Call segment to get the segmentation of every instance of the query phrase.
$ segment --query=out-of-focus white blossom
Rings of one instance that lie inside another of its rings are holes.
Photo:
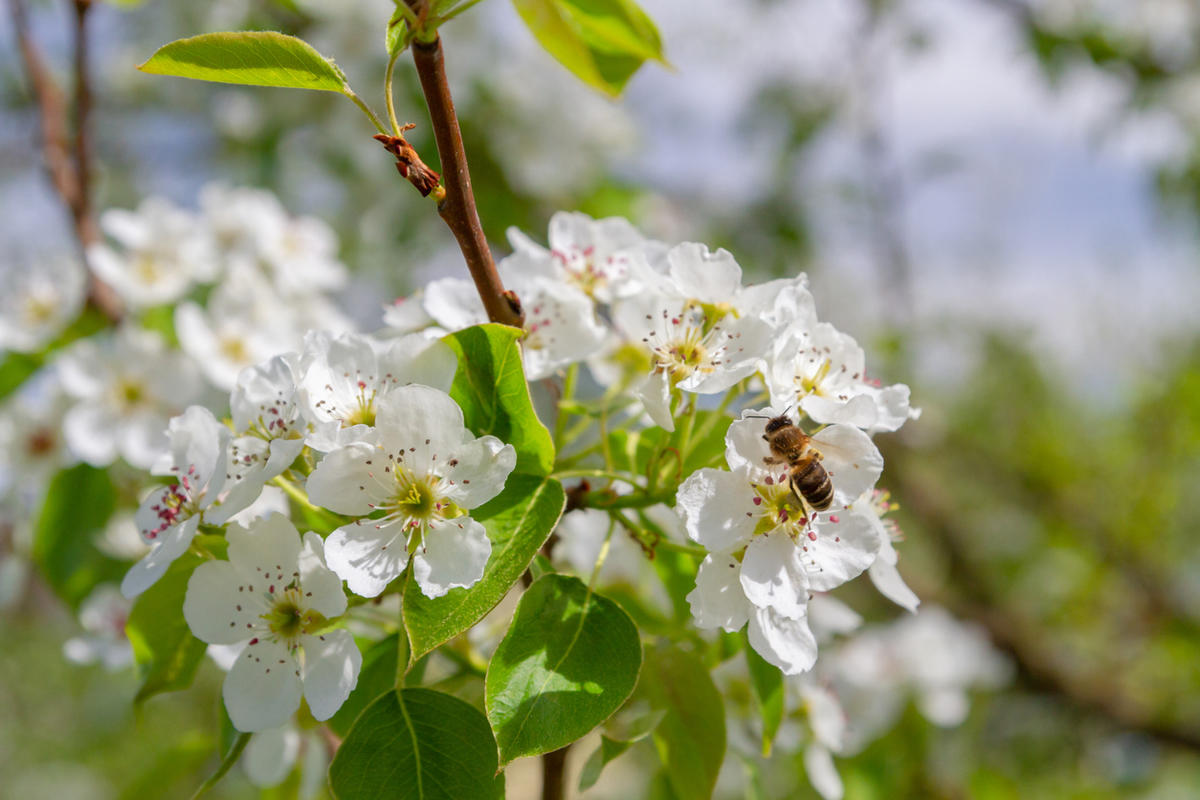
[[[133,663],[133,651],[125,632],[125,626],[132,604],[115,586],[106,584],[98,587],[80,605],[79,622],[87,634],[69,639],[64,644],[63,651],[65,658],[74,663],[84,665],[101,662],[108,670],[119,670]]]
[[[68,445],[78,457],[94,466],[107,466],[120,457],[138,468],[149,469],[166,449],[167,441],[165,433],[168,419],[202,397],[202,383],[193,365],[179,354],[168,349],[164,340],[155,333],[128,325],[111,335],[88,338],[74,344],[56,361],[63,388],[76,402],[64,417],[63,430]]]
[[[0,265],[0,351],[33,352],[47,345],[79,314],[85,298],[87,281],[85,271],[76,260],[60,259],[37,264],[7,260]]]

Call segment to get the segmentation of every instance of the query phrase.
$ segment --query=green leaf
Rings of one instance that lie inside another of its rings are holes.
[[[545,476],[552,471],[555,455],[554,444],[548,430],[535,413],[523,370],[519,339],[524,334],[519,329],[492,323],[472,327],[449,335],[445,339],[458,357],[458,368],[450,393],[463,410],[466,426],[477,435],[491,434],[514,447],[517,455],[516,472]]]
[[[677,647],[668,647],[649,652],[639,688],[650,700],[652,707],[665,711],[665,715],[653,732],[654,743],[674,793],[682,798],[706,798],[712,795],[725,752],[726,739],[723,701],[707,670],[697,657]]]
[[[773,742],[781,723],[784,710],[784,694],[783,677],[780,670],[767,662],[750,646],[745,646],[744,651],[748,666],[753,690],[759,707],[763,725],[762,734],[762,754],[765,758],[770,755]]]
[[[223,756],[220,763],[214,772],[197,790],[194,797],[198,797],[206,793],[220,781],[238,761],[253,735],[249,733],[239,733]]]
[[[584,736],[622,706],[635,687],[643,655],[636,625],[616,603],[595,593],[577,578],[548,574],[531,585],[520,600],[513,623],[493,657],[486,678],[486,710],[498,742],[502,762],[556,750]]]
[[[155,694],[183,689],[189,686],[206,651],[206,644],[193,636],[183,616],[182,607],[191,574],[204,559],[188,553],[175,560],[162,578],[136,599],[126,624],[126,632],[144,681],[133,701],[140,704]]]
[[[436,599],[427,598],[413,580],[408,581],[404,595],[404,622],[410,641],[413,661],[469,628],[495,607],[524,572],[557,523],[565,505],[565,494],[560,483],[554,479],[515,474],[510,476],[502,494],[471,512],[471,516],[483,525],[492,543],[492,551],[482,579],[470,588],[457,588]]]
[[[302,39],[276,32],[262,31],[208,33],[174,41],[160,48],[137,69],[147,73],[234,84],[306,89],[347,93],[348,89],[342,71]]]
[[[583,792],[592,787],[598,780],[604,767],[610,762],[625,752],[634,743],[630,741],[613,739],[605,735],[601,735],[601,745],[590,756],[582,769],[579,781],[579,791]]]
[[[393,56],[402,51],[409,45],[412,37],[407,21],[408,17],[406,13],[407,6],[400,0],[388,21],[385,37],[386,52],[389,56]]]
[[[383,694],[396,687],[398,667],[400,663],[400,650],[404,648],[403,667],[408,664],[407,640],[398,634],[393,634],[372,645],[365,653],[356,686],[341,707],[327,723],[332,731],[340,737],[345,737],[362,711]]]
[[[96,534],[102,531],[113,511],[115,503],[115,491],[107,471],[82,464],[58,473],[50,484],[38,518],[33,545],[33,557],[47,581],[59,597],[74,608],[101,582],[120,580],[128,565],[103,554],[94,544]]]
[[[483,715],[470,704],[446,694],[422,688],[407,688],[384,694],[365,709],[338,750],[329,769],[330,786],[335,800],[486,800],[504,797],[503,775],[497,775],[497,754],[494,740]]]
[[[649,736],[662,717],[662,713],[657,713],[643,719],[623,737],[617,738],[602,733],[600,747],[592,753],[581,772],[579,786],[579,791],[585,791],[596,783],[604,767],[613,760],[625,752],[634,744]]]
[[[646,60],[663,61],[662,43],[654,23],[633,0],[513,0],[516,9],[539,43],[569,70],[586,83],[611,96],[616,96]]]

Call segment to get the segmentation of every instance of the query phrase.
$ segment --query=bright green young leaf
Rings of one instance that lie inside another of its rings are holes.
[[[497,750],[485,717],[474,707],[452,695],[421,688],[407,688],[383,694],[363,711],[338,750],[329,769],[329,782],[335,800],[490,800],[504,797],[504,778],[497,774]]]
[[[496,735],[502,762],[556,750],[583,736],[610,716],[623,704],[635,686],[643,655],[636,625],[616,603],[593,592],[578,578],[548,574],[532,584],[522,597],[511,627],[493,657],[486,676],[486,703],[488,718]]]
[[[557,523],[565,505],[565,494],[560,483],[553,479],[514,474],[510,476],[503,492],[492,500],[471,512],[471,516],[483,525],[492,543],[492,552],[481,580],[468,589],[456,588],[436,600],[423,595],[414,581],[409,581],[404,595],[404,623],[408,633],[414,661],[438,646],[468,629],[495,607],[525,571]]]
[[[407,640],[398,634],[392,634],[371,646],[365,653],[356,686],[341,707],[327,723],[332,731],[341,737],[345,737],[362,711],[381,695],[396,687],[398,666],[402,649],[404,665],[408,664]]]
[[[411,37],[406,20],[408,15],[404,12],[407,6],[403,7],[403,0],[397,4],[388,22],[385,37],[386,52],[389,56],[393,56],[408,46]]]
[[[234,84],[307,89],[345,93],[349,90],[340,69],[303,40],[277,32],[263,31],[209,33],[174,41],[160,48],[137,69],[147,73]]]
[[[655,25],[633,0],[513,0],[516,9],[539,43],[577,77],[600,91],[615,97],[646,60],[663,61],[662,43]]]
[[[648,653],[639,688],[650,700],[652,707],[665,711],[665,716],[653,732],[653,739],[665,772],[676,795],[682,798],[706,798],[711,796],[725,755],[726,741],[724,707],[721,696],[703,663],[695,656],[677,647],[665,647]]]
[[[781,723],[784,710],[784,695],[783,676],[779,669],[765,661],[751,646],[745,646],[744,651],[748,666],[753,690],[759,707],[762,720],[762,754],[769,757],[773,742]]]
[[[43,575],[56,594],[72,607],[76,607],[100,582],[119,580],[129,566],[104,554],[94,544],[96,536],[103,529],[114,509],[115,493],[108,472],[82,464],[58,473],[50,484],[37,521],[33,546],[33,556]]]
[[[535,413],[523,371],[521,351],[517,340],[523,335],[519,329],[492,323],[472,327],[449,335],[444,339],[458,356],[458,368],[450,393],[463,410],[466,426],[477,435],[491,434],[514,447],[517,455],[516,472],[547,476],[553,468],[555,452],[551,435]]]
[[[183,689],[189,686],[206,651],[206,644],[193,636],[183,616],[182,608],[188,582],[193,571],[204,560],[189,553],[177,559],[162,578],[136,599],[126,624],[126,631],[144,682],[135,697],[135,703],[140,703],[156,694]]]

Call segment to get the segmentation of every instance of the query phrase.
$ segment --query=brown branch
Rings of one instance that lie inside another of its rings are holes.
[[[1079,675],[1062,663],[1052,650],[1041,643],[1049,635],[1005,605],[991,588],[989,576],[980,569],[964,544],[965,536],[955,526],[949,503],[933,483],[912,476],[913,471],[902,464],[892,472],[892,483],[905,506],[920,521],[921,529],[932,537],[948,560],[948,572],[953,578],[958,598],[940,598],[958,614],[973,619],[985,627],[996,645],[1013,659],[1020,677],[1027,686],[1059,696],[1083,711],[1099,716],[1124,729],[1141,732],[1163,743],[1200,751],[1200,729],[1159,719],[1153,712],[1134,700],[1105,674]]]
[[[517,327],[523,327],[524,317],[519,301],[513,293],[505,289],[498,273],[479,220],[471,184],[461,133],[445,73],[443,51],[440,39],[435,33],[431,42],[414,41],[412,45],[413,58],[430,114],[441,164],[445,195],[438,203],[439,214],[455,236],[489,317],[493,321]],[[422,0],[405,0],[420,15]]]
[[[570,744],[562,748],[542,755],[542,800],[563,800],[566,795],[565,789],[566,777],[566,759]]]
[[[64,95],[54,80],[30,33],[28,17],[23,0],[9,0],[14,33],[34,103],[38,113],[42,157],[52,186],[70,215],[78,246],[85,265],[88,247],[101,239],[90,205],[90,155],[89,124],[92,99],[88,80],[86,19],[91,0],[72,0],[75,14],[75,113],[76,131],[73,142],[68,127],[69,113]],[[123,309],[119,297],[89,269],[89,303],[115,322],[122,317]]]

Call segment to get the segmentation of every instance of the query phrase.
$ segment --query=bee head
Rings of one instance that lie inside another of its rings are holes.
[[[765,427],[765,434],[769,435],[779,430],[794,425],[786,414],[782,414],[772,418],[767,423]]]

